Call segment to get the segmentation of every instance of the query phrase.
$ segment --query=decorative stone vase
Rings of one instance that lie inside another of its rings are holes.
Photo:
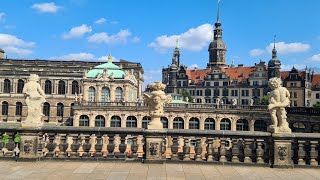
[[[87,136],[85,136],[85,142],[82,146],[84,151],[83,157],[88,157],[89,155],[89,151],[91,147],[91,144],[89,142],[89,137]]]
[[[61,137],[61,143],[59,144],[59,148],[62,153],[60,153],[64,156],[68,156],[67,155],[66,151],[68,147],[68,143],[66,141],[66,137]]]
[[[133,137],[132,142],[133,140],[132,144],[133,143],[131,146],[131,150],[133,154],[137,154],[136,153],[138,149],[137,141],[137,137]]]
[[[95,157],[101,157],[102,155],[102,153],[101,152],[103,147],[102,140],[101,136],[98,135],[96,139],[97,143],[95,144],[95,148],[96,152],[95,153]]]

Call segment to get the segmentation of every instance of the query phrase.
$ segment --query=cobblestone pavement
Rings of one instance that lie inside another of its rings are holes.
[[[152,179],[153,180],[188,179],[192,180],[211,179],[217,180],[224,179],[277,179],[286,179],[290,180],[299,179],[307,180],[316,179],[320,179],[320,169],[297,168],[293,169],[279,169],[266,167],[244,166],[225,166],[209,164],[143,164],[135,162],[108,162],[58,161],[26,162],[0,161],[0,179],[29,179],[35,180],[39,179],[54,180],[61,180],[65,179],[69,180],[94,179],[134,180]]]

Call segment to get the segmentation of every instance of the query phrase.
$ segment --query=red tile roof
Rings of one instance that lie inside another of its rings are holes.
[[[228,68],[224,68],[224,73],[225,71],[227,75],[229,75],[231,80],[236,79],[237,79],[239,83],[243,78],[246,78],[247,79],[255,68],[253,67],[247,66],[249,67],[238,67]]]
[[[315,86],[319,83],[320,85],[320,74],[316,74],[314,75],[313,76],[312,83],[312,87],[315,88]]]
[[[198,80],[204,80],[205,76],[212,70],[208,69],[196,69],[192,70],[186,69],[186,74],[190,80],[191,79],[194,80],[195,83],[198,83]]]

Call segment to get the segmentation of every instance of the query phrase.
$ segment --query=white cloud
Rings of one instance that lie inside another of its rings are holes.
[[[279,54],[283,54],[298,53],[309,51],[308,50],[312,47],[308,44],[300,43],[301,42],[287,43],[283,42],[279,42],[275,44],[276,46],[277,51]],[[270,43],[269,46],[266,47],[266,50],[271,53],[274,46],[274,44],[272,43]]]
[[[81,24],[83,25],[71,28],[69,32],[62,35],[63,39],[67,39],[76,38],[82,37],[84,34],[92,32],[92,28],[91,27],[86,25],[87,24]]]
[[[98,58],[97,59],[97,60],[102,61],[108,62],[106,61],[108,61],[108,56],[102,56]],[[113,62],[118,61],[119,61],[117,58],[112,56],[112,60]]]
[[[8,34],[1,34],[0,32],[0,46],[14,46],[31,47],[35,45],[35,43],[33,42],[27,42],[21,39],[20,39],[15,36]]]
[[[132,40],[133,43],[136,43],[140,42],[140,38],[136,37],[135,36]]]
[[[49,59],[66,60],[75,60],[79,61],[83,60],[90,61],[98,61],[107,62],[108,58],[108,56],[102,56],[97,58],[96,56],[91,53],[79,52],[81,53],[72,53],[64,55],[57,57],[50,57]],[[112,57],[113,61],[117,61],[118,60],[114,57]]]
[[[4,12],[0,12],[0,21],[4,21],[5,17],[6,14]]]
[[[112,21],[109,23],[115,25],[118,24],[120,23],[117,21]]]
[[[3,48],[6,53],[10,53],[20,55],[28,55],[33,53],[32,50],[27,49],[23,48],[16,47],[12,46],[7,46]]]
[[[261,49],[253,49],[249,52],[250,56],[255,57],[259,56],[265,53],[265,50]]]
[[[55,13],[62,7],[60,7],[54,4],[56,3],[53,2],[49,2],[45,3],[37,3],[32,5],[31,8],[32,8],[38,11],[38,12],[45,13]]]
[[[97,20],[96,19],[95,24],[102,24],[106,22],[107,20],[105,18],[101,18]]]
[[[293,67],[293,65],[296,69],[300,70],[304,70],[306,66],[305,64],[298,64],[284,65],[285,64],[281,65],[281,71],[290,71]]]
[[[178,38],[180,48],[181,48],[192,51],[199,51],[208,46],[209,42],[211,42],[213,38],[213,26],[209,24],[204,24],[194,28],[192,28],[182,33],[181,34],[168,36],[169,35],[164,35],[157,37],[154,41],[149,44],[149,47],[151,47],[157,50],[163,51],[164,50],[174,48],[176,45],[176,41]]]
[[[192,69],[198,68],[199,70],[199,66],[197,64],[193,64],[189,66],[188,65],[188,69],[194,70]]]
[[[146,69],[145,74],[162,74],[162,70],[158,69],[159,70],[147,70]]]
[[[96,33],[89,37],[88,36],[88,41],[92,43],[97,43],[114,44],[122,44],[126,43],[129,36],[131,36],[131,32],[127,30],[121,30],[117,33],[112,35],[109,35],[105,32],[100,33]]]
[[[310,58],[309,59],[310,61],[319,62],[320,62],[320,54],[316,54],[314,55]]]

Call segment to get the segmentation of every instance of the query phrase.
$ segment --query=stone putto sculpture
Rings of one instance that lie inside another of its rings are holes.
[[[287,120],[286,112],[285,107],[289,106],[290,102],[289,97],[290,99],[290,94],[288,90],[284,87],[282,87],[282,82],[280,78],[274,77],[269,80],[268,84],[272,91],[269,95],[269,101],[268,110],[270,111],[271,119],[273,124],[269,127],[269,131],[273,133],[291,133],[291,129],[289,127]]]
[[[164,112],[164,104],[172,101],[172,99],[171,95],[166,95],[164,91],[164,90],[166,86],[160,82],[156,82],[148,86],[150,87],[151,93],[149,94],[144,93],[144,99],[147,104],[149,107],[149,112],[151,117],[151,121],[148,126],[148,129],[161,129],[163,128],[162,124],[160,120],[160,117],[163,116]]]
[[[28,81],[25,85],[23,89],[23,92],[26,96],[26,101],[28,112],[27,118],[23,121],[22,122],[22,126],[37,127],[42,126],[43,122],[41,121],[41,117],[43,117],[42,108],[43,103],[46,102],[45,98],[45,94],[40,85],[38,82],[39,80],[39,76],[35,74],[31,74],[29,77]]]
[[[237,99],[232,99],[232,105],[235,106],[237,105]]]
[[[254,100],[252,99],[250,99],[250,106],[253,106],[254,102]]]

